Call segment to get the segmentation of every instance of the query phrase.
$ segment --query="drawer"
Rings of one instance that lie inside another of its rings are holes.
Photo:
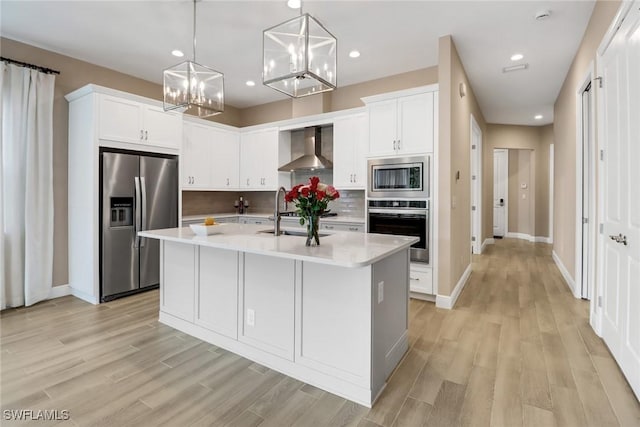
[[[433,276],[431,268],[417,268],[412,264],[410,268],[410,291],[415,292],[427,294],[433,294]]]
[[[326,230],[341,231],[360,232],[364,232],[364,226],[360,224],[349,224],[321,223],[320,228]]]

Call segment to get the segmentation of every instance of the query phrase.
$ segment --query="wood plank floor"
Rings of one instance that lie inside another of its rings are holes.
[[[588,326],[588,302],[573,298],[551,258],[549,245],[506,239],[488,247],[484,255],[475,257],[472,275],[454,310],[437,310],[433,303],[410,300],[410,349],[390,379],[385,391],[371,410],[271,370],[158,323],[158,291],[154,291],[96,306],[68,296],[27,308],[4,310],[0,317],[0,396],[2,409],[68,410],[71,418],[66,421],[33,422],[39,426],[57,424],[72,426],[373,426],[640,426],[640,406],[604,344]],[[20,425],[3,420],[2,425]]]

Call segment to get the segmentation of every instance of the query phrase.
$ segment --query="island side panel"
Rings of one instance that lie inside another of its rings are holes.
[[[197,263],[197,259],[196,254],[199,248],[191,244],[187,244],[163,241],[161,245],[161,263],[160,310],[183,320],[190,322],[194,322],[194,299]]]
[[[296,292],[297,305],[296,322],[296,363],[318,370],[370,390],[371,379],[371,267],[349,268],[301,261],[301,276]]]
[[[392,255],[373,264],[372,297],[373,328],[372,335],[373,346],[372,353],[372,390],[380,392],[389,376],[398,364],[408,349],[408,314],[409,292],[409,251],[405,250]]]
[[[196,286],[195,304],[195,324],[234,339],[238,337],[238,317],[239,253],[235,251],[213,248],[199,246],[199,279]]]
[[[248,253],[242,253],[243,265],[240,281],[240,288],[239,297],[240,307],[238,316],[239,328],[239,340],[262,350],[293,361],[294,345],[294,314],[295,260]]]

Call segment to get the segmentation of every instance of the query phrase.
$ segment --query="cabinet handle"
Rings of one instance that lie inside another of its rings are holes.
[[[249,184],[250,182],[249,178],[247,178],[246,183],[247,186],[251,185]]]
[[[353,182],[353,174],[350,174],[350,182]]]
[[[141,128],[140,133],[140,140],[143,140],[144,136],[144,132]]]
[[[230,185],[229,178],[227,178],[226,181],[226,185],[229,186]]]
[[[349,227],[349,230],[352,231],[359,231],[358,227]]]
[[[420,279],[419,278],[411,277],[410,276],[410,280],[419,281]]]
[[[401,148],[401,141],[399,138],[397,141],[397,149],[400,150]]]
[[[326,229],[334,229],[334,226],[326,225],[323,227]]]
[[[148,140],[148,131],[145,130],[145,140]]]
[[[354,172],[353,177],[353,182],[356,183],[357,182],[356,175]]]

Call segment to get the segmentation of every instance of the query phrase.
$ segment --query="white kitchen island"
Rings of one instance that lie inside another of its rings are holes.
[[[196,236],[188,227],[140,232],[140,236],[161,240],[160,304],[160,322],[285,374],[356,402],[370,407],[383,389],[387,379],[408,348],[409,248],[418,238],[364,233],[336,232],[321,236],[321,246],[305,247],[305,237],[284,235],[278,237],[260,232],[267,229],[264,225],[220,224],[215,236]]]

